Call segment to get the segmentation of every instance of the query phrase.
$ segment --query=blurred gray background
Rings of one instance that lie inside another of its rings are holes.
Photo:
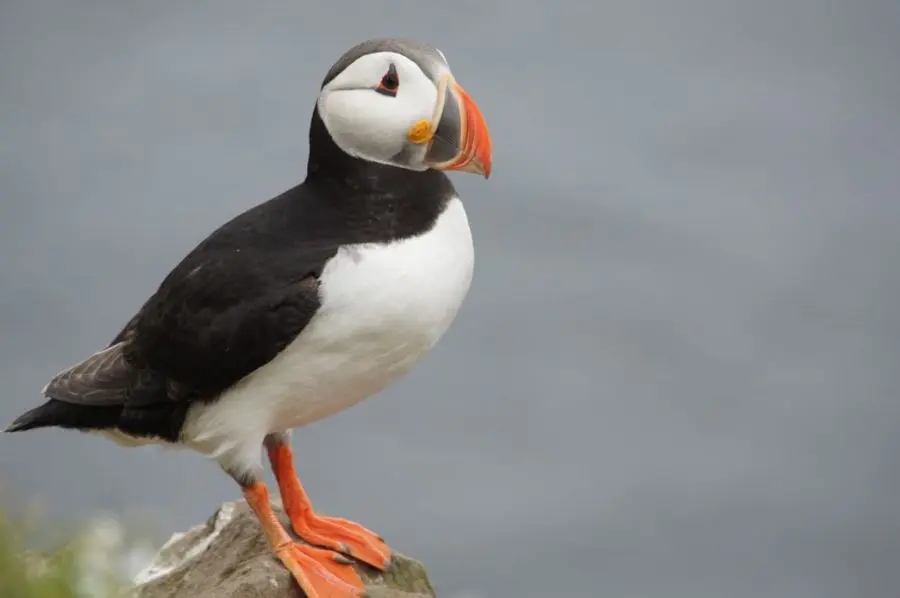
[[[0,364],[2,424],[37,402],[48,377],[107,343],[184,253],[225,220],[299,182],[305,174],[308,123],[321,79],[336,57],[359,40],[382,35],[407,35],[438,45],[491,124],[496,172],[490,181],[454,176],[470,215],[478,255],[473,289],[456,323],[426,362],[403,382],[363,404],[295,435],[301,475],[319,509],[359,520],[427,564],[441,596],[479,598],[799,598],[896,597],[900,592],[900,358],[900,114],[900,2],[791,0],[617,0],[599,3],[490,0],[359,2],[243,1],[3,0],[0,6]],[[75,519],[100,511],[157,518],[161,537],[202,520],[239,490],[213,463],[188,452],[120,448],[103,439],[70,432],[46,431],[0,437],[0,481],[6,494],[43,501],[55,516]]]

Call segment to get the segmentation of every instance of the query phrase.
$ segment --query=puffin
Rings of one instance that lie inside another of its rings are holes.
[[[390,565],[393,552],[382,537],[357,523],[316,513],[298,477],[290,441],[292,430],[336,414],[387,388],[411,370],[447,331],[468,293],[473,278],[474,248],[467,214],[447,172],[491,176],[492,141],[482,111],[455,78],[441,50],[410,39],[380,38],[361,42],[342,55],[326,73],[310,118],[307,175],[299,184],[225,222],[184,257],[106,347],[53,377],[41,392],[46,401],[15,419],[6,432],[55,427],[101,435],[123,446],[159,445],[185,447],[212,458],[240,487],[271,548],[308,598],[362,597],[365,587],[354,566],[358,561],[383,572]],[[263,452],[267,455],[293,536],[276,517],[263,477]]]

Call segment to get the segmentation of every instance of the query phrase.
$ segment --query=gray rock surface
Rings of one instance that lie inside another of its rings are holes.
[[[160,550],[149,566],[136,577],[133,598],[300,598],[305,595],[272,553],[252,512],[244,501],[224,503],[207,522],[182,533],[175,534]],[[362,564],[356,567],[368,587],[367,598],[431,598],[435,596],[422,564],[395,553],[391,567],[383,574]],[[274,504],[275,509],[288,529],[287,521],[279,505]]]

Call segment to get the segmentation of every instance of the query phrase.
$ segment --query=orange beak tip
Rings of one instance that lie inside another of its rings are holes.
[[[466,115],[467,133],[465,141],[465,153],[473,157],[485,179],[489,178],[492,168],[492,141],[486,121],[480,109],[474,101],[462,88],[458,88],[462,98]]]

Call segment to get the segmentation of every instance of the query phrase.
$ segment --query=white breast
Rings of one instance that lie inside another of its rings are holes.
[[[183,434],[185,442],[201,451],[218,455],[228,452],[241,462],[248,450],[259,453],[259,443],[264,435],[308,424],[347,408],[385,388],[407,372],[434,345],[450,325],[471,285],[474,255],[468,220],[461,200],[452,199],[431,230],[419,236],[387,244],[344,246],[325,268],[321,277],[322,306],[300,336],[271,362],[252,373],[210,405],[198,406],[189,413]]]

